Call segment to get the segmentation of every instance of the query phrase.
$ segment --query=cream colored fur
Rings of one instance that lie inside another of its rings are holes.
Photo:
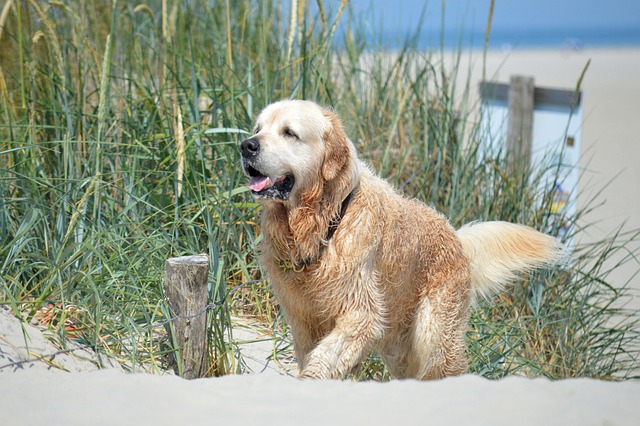
[[[271,280],[275,294],[291,327],[301,377],[336,378],[346,375],[370,352],[379,352],[392,374],[398,378],[432,379],[464,373],[466,369],[465,342],[470,306],[476,294],[488,296],[521,273],[560,260],[561,248],[555,239],[523,226],[499,222],[480,223],[466,226],[456,232],[444,216],[420,202],[403,197],[384,180],[375,176],[369,167],[357,158],[354,146],[344,133],[338,117],[332,112],[308,101],[282,101],[269,106],[259,115],[253,140],[260,142],[259,153],[252,158],[242,158],[245,169],[250,165],[275,181],[282,176],[294,176],[295,182],[288,199],[258,199],[263,205],[260,259]],[[352,197],[332,238],[327,238],[330,223],[340,214],[343,201],[352,192]]]
[[[543,234],[529,227],[521,225],[498,221],[496,222],[472,223],[464,226],[458,230],[457,234],[461,241],[464,253],[470,259],[472,288],[475,295],[489,298],[503,289],[508,284],[517,278],[519,274],[541,267],[550,266],[561,261],[565,256],[565,250],[556,238]]]

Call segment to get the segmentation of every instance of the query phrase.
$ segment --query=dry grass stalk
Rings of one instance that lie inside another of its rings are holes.
[[[63,66],[64,61],[59,41],[55,31],[55,23],[50,20],[35,0],[29,0],[30,3],[44,26],[47,37],[47,41],[53,52],[53,57],[55,61],[57,75],[59,78],[62,86],[64,86],[66,77]]]
[[[176,130],[175,132],[176,136],[175,140],[176,146],[176,154],[177,166],[176,170],[177,190],[177,196],[180,197],[182,193],[183,179],[186,157],[185,142],[182,113],[180,106],[176,103],[174,105],[176,116]]]
[[[0,41],[2,40],[3,32],[6,23],[9,15],[9,13],[13,5],[13,0],[8,0],[5,4],[1,12],[0,13]]]

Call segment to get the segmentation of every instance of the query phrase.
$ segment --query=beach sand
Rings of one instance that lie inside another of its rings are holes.
[[[341,424],[532,425],[636,425],[640,416],[640,383],[636,381],[617,383],[585,379],[550,381],[542,379],[509,378],[493,381],[470,375],[431,382],[395,381],[388,383],[360,383],[329,381],[299,381],[274,368],[260,368],[260,361],[270,352],[263,347],[252,356],[248,345],[245,354],[258,362],[253,368],[258,374],[186,381],[171,375],[126,374],[118,369],[91,372],[90,360],[66,363],[69,373],[41,366],[0,369],[0,424],[38,425],[45,423],[73,425],[154,424],[218,424],[225,421],[240,424]],[[487,59],[488,75],[501,82],[507,82],[511,74],[533,75],[537,86],[573,89],[587,60],[591,57],[592,63],[584,80],[584,117],[582,166],[585,170],[579,202],[583,202],[617,176],[603,191],[599,199],[605,204],[583,220],[597,224],[585,235],[594,241],[608,235],[625,220],[630,228],[640,228],[640,168],[637,164],[640,154],[640,49],[544,51],[491,52]],[[24,348],[21,329],[9,320],[0,318],[0,352],[12,358],[28,355],[28,348]],[[637,262],[616,272],[615,280],[621,284],[638,270]],[[472,58],[475,86],[481,74],[482,55]],[[12,327],[16,341],[10,341],[8,329]],[[0,367],[7,361],[0,358]]]
[[[636,425],[640,415],[640,385],[636,382],[615,383],[584,379],[553,382],[543,379],[506,378],[497,382],[469,375],[434,382],[396,381],[387,383],[324,381],[303,381],[288,377],[272,377],[264,375],[245,375],[187,381],[174,376],[155,376],[147,374],[126,374],[112,370],[77,374],[24,372],[0,377],[0,422],[9,425],[39,425],[45,423],[72,425],[203,425],[207,424],[266,425],[457,425]]]
[[[557,381],[513,377],[492,381],[471,374],[430,382],[399,380],[385,383],[367,382],[299,380],[291,376],[290,365],[275,364],[267,360],[272,356],[273,340],[265,340],[261,330],[240,320],[234,329],[235,339],[248,342],[240,346],[254,373],[188,381],[169,374],[126,373],[120,368],[95,369],[96,357],[89,349],[50,356],[59,351],[45,340],[37,328],[28,324],[21,326],[8,310],[0,308],[0,425],[39,425],[45,423],[70,425],[184,425],[218,424],[229,422],[241,425],[268,424],[289,425],[361,425],[416,424],[455,425],[635,425],[640,417],[640,381],[610,382],[588,379],[577,379]],[[9,368],[2,368],[10,361],[33,359],[29,363],[15,363]],[[29,348],[24,344],[21,328],[29,337]],[[45,355],[49,362],[37,361],[35,354]]]

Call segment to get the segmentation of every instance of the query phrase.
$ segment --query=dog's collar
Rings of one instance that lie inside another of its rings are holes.
[[[340,224],[343,217],[357,190],[359,185],[357,185],[347,196],[343,201],[338,215],[331,219],[329,225],[326,236],[325,237],[323,246],[326,246],[330,240],[331,240]],[[288,260],[277,259],[279,267],[286,272],[289,271],[298,272],[302,272],[305,268],[313,263],[314,259],[306,259],[301,262],[294,263]]]
[[[357,190],[359,185],[357,185],[347,196],[343,201],[341,207],[340,211],[338,215],[331,219],[326,236],[325,241],[329,242],[337,230],[338,227],[354,195]]]

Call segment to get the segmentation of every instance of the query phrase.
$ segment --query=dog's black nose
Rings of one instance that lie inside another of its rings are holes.
[[[245,140],[241,143],[241,151],[243,156],[249,158],[247,157],[252,157],[258,154],[260,147],[260,142],[256,139],[253,138]]]

